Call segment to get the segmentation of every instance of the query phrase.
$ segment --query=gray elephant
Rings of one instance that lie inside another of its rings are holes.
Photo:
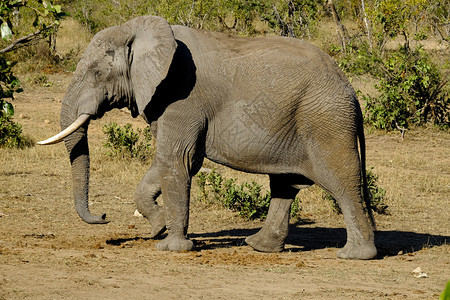
[[[267,218],[261,230],[254,235],[247,237],[246,242],[257,251],[274,252],[283,250],[288,231],[290,206],[298,191],[315,183],[331,193],[337,200],[343,213],[347,230],[347,243],[338,253],[339,258],[368,259],[376,256],[373,227],[365,213],[362,200],[367,198],[367,185],[364,179],[364,198],[361,194],[361,177],[365,179],[365,147],[361,110],[351,85],[329,56],[317,48],[301,40],[278,37],[241,38],[179,26],[170,26],[162,17],[142,16],[117,26],[100,31],[92,40],[79,63],[63,100],[61,111],[61,133],[40,144],[51,144],[64,140],[70,157],[76,210],[86,223],[107,223],[105,215],[95,216],[90,213],[88,203],[89,175],[89,154],[87,130],[90,119],[101,118],[104,113],[114,108],[129,108],[133,117],[140,115],[148,122],[157,141],[157,149],[154,161],[137,188],[135,199],[138,211],[148,219],[152,226],[152,234],[156,236],[167,229],[168,235],[156,245],[159,250],[192,250],[193,242],[187,238],[191,179],[200,169],[205,157],[215,162],[238,170],[269,175],[272,198]],[[164,206],[159,206],[155,201],[161,195]]]

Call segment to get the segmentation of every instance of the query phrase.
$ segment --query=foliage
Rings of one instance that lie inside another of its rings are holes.
[[[12,121],[12,117],[14,114],[14,109],[11,102],[4,100],[6,98],[14,99],[14,93],[21,92],[22,90],[20,82],[17,77],[13,75],[12,68],[16,63],[9,62],[3,55],[0,55],[0,147],[19,148],[31,147],[33,144],[32,140],[22,135],[21,125]]]
[[[103,131],[106,135],[106,140],[103,145],[110,150],[107,152],[108,156],[126,158],[137,158],[143,162],[148,162],[153,159],[155,151],[152,140],[152,135],[149,127],[147,127],[143,130],[139,129],[136,131],[133,129],[131,124],[127,124],[122,127],[113,121],[112,123],[108,124],[103,127]]]
[[[233,179],[225,181],[224,186],[225,192],[223,202],[224,206],[228,208],[239,212],[239,215],[249,219],[254,219],[258,218],[262,219],[266,218],[270,201],[270,193],[261,194],[261,185],[254,182],[246,182],[240,185],[236,184]]]
[[[13,98],[14,93],[18,93],[22,91],[22,88],[19,80],[13,73],[12,69],[16,63],[8,61],[3,55],[0,55],[0,99],[9,98]]]
[[[423,17],[424,10],[427,0],[384,0],[377,3],[373,1],[369,1],[368,15],[373,25],[375,39],[380,50],[383,50],[386,43],[389,38],[393,38],[400,34],[405,37],[406,42],[408,42],[408,27],[413,18],[419,18]]]
[[[338,64],[341,69],[345,72],[354,75],[361,75],[369,73],[373,76],[380,76],[380,64],[382,64],[382,58],[375,53],[370,51],[368,43],[362,43],[357,47],[353,47],[354,51],[351,53],[346,53],[339,59]]]
[[[109,26],[120,24],[134,17],[148,14],[161,16],[173,24],[185,25],[190,27],[232,32],[244,35],[252,35],[272,31],[279,35],[311,39],[314,35],[318,24],[331,16],[326,0],[222,0],[117,0],[113,1],[107,0],[89,1],[83,0],[67,1],[67,8],[73,16],[83,23],[94,33]],[[448,39],[448,17],[449,11],[445,6],[449,0],[349,0],[345,1],[334,1],[342,20],[350,19],[360,25],[357,31],[348,41],[353,44],[357,38],[368,43],[371,49],[375,47],[382,52],[387,41],[401,34],[408,40],[410,28],[414,27],[416,32],[412,36],[426,37],[424,30],[426,26],[431,26],[434,32],[439,32],[443,39]],[[362,32],[366,34],[367,40],[362,40]],[[263,28],[258,21],[264,21]],[[418,29],[424,31],[419,34]]]
[[[402,47],[400,49],[391,53],[384,61],[380,63],[379,83],[375,86],[380,93],[379,97],[363,96],[367,102],[366,109],[366,121],[376,128],[391,130],[397,129],[402,127],[405,128],[412,124],[422,125],[431,122],[440,127],[445,128],[449,128],[450,112],[450,106],[448,86],[446,80],[441,78],[440,70],[437,66],[433,64],[421,47],[414,50]]]
[[[253,181],[249,183],[236,184],[236,179],[226,179],[214,170],[210,172],[199,172],[196,177],[200,192],[199,198],[203,201],[209,203],[213,202],[218,203],[229,209],[239,212],[239,215],[247,219],[266,219],[271,197],[270,192],[262,193],[262,186]],[[299,198],[296,198],[291,208],[291,216],[295,218],[299,218],[299,214],[301,210]]]
[[[447,281],[446,285],[444,289],[444,290],[439,297],[439,300],[446,300],[450,299],[450,281]]]
[[[235,179],[225,179],[213,170],[210,172],[199,172],[197,176],[197,182],[200,188],[200,199],[206,202],[210,202],[209,197],[211,191],[214,202],[219,203],[228,208],[239,212],[239,215],[247,219],[264,219],[267,215],[268,209],[270,202],[270,193],[261,194],[261,188],[262,186],[254,182],[239,185],[235,183]]]
[[[0,51],[0,127],[1,131],[0,142],[0,147],[14,147],[23,148],[34,144],[30,139],[23,136],[21,126],[10,119],[14,113],[12,104],[3,99],[7,98],[14,99],[14,93],[23,91],[19,79],[13,73],[12,69],[16,63],[10,61],[4,56],[7,52],[12,51],[20,47],[31,45],[44,38],[48,38],[49,46],[54,47],[55,34],[61,20],[65,15],[62,11],[61,6],[55,4],[49,0],[34,1],[14,0],[4,0],[0,2],[0,14],[2,45],[6,42],[10,44]]]
[[[366,176],[369,193],[370,201],[370,206],[372,210],[380,214],[389,214],[387,210],[389,206],[385,202],[386,195],[386,191],[382,188],[378,186],[377,182],[379,176],[372,171],[373,167],[366,171]],[[324,191],[323,198],[331,202],[334,211],[341,215],[342,212],[336,200],[333,196]],[[360,192],[363,193],[363,191]]]
[[[113,25],[117,25],[135,17],[142,15],[157,15],[162,17],[172,24],[178,24],[197,28],[220,29],[220,25],[227,27],[226,23],[228,16],[232,16],[233,11],[237,19],[234,21],[238,26],[238,19],[245,17],[241,12],[241,9],[238,3],[246,3],[251,1],[242,1],[230,0],[226,1],[212,0],[164,0],[160,1],[128,0],[119,0],[114,2],[107,0],[101,0],[97,1],[74,1],[70,8],[73,12],[73,16],[79,20],[89,28],[92,32],[96,32],[100,30]]]
[[[400,35],[406,40],[404,45],[408,45],[411,37],[419,37],[424,38],[426,35],[424,30],[431,26],[441,34],[441,28],[448,29],[448,12],[441,0],[350,0],[346,1],[335,1],[339,12],[346,18],[351,18],[359,27],[356,33],[350,39],[350,43],[354,44],[357,39],[370,45],[370,51],[374,50],[383,53],[387,42],[392,39]],[[440,35],[444,40],[448,38],[448,30],[447,30],[447,37],[443,34]],[[449,0],[444,0],[447,4]]]
[[[273,0],[171,0],[154,1],[134,0],[120,0],[116,1],[101,0],[97,1],[74,1],[71,6],[72,14],[94,32],[109,26],[118,24],[137,16],[148,14],[161,16],[170,23],[183,25],[191,27],[234,32],[246,35],[256,34],[255,21],[259,19],[265,21],[271,29],[282,35],[302,37],[311,36],[310,26],[314,25],[317,19],[320,3],[325,1]]]
[[[31,139],[27,137],[22,134],[22,128],[20,124],[13,122],[10,115],[4,111],[0,111],[0,148],[18,148],[22,149],[27,147],[31,147],[35,144]],[[4,105],[6,102],[0,99],[0,104]]]
[[[22,0],[3,0],[0,5],[0,15],[2,34],[3,39],[12,43],[0,52],[8,52],[24,46],[28,46],[36,43],[43,39],[47,39],[50,52],[54,52],[55,48],[56,34],[61,21],[66,15],[61,6],[55,3],[57,1],[47,0],[32,0],[28,1]]]
[[[322,6],[322,12],[325,5],[324,1],[319,1],[309,0],[305,1],[293,0],[287,1],[267,1],[260,11],[261,19],[267,22],[269,27],[277,32],[282,36],[286,36],[302,38],[306,37],[311,38],[311,30],[317,23],[319,15],[320,9]]]

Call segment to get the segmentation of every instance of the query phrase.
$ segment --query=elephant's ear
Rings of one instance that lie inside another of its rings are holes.
[[[131,82],[139,113],[142,114],[150,101],[157,87],[167,75],[170,66],[177,46],[172,30],[168,22],[159,17],[151,16],[142,16],[127,22],[123,26],[130,30],[132,38],[129,41],[129,57]]]

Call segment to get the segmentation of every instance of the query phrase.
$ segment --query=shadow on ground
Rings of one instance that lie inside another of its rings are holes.
[[[375,234],[376,245],[379,253],[378,257],[393,256],[398,255],[400,251],[403,254],[416,252],[423,249],[446,244],[450,242],[450,236],[446,236],[402,231],[377,231]],[[346,230],[343,228],[301,227],[292,226],[287,240],[286,247],[288,251],[297,252],[337,247],[335,248],[341,248],[345,245],[346,239]],[[196,239],[201,239],[199,246],[200,250],[245,245],[244,241],[246,237],[257,232],[260,229],[235,229],[225,231],[197,234],[191,234],[189,238]]]
[[[377,257],[382,258],[386,256],[394,256],[400,254],[413,253],[423,249],[446,244],[450,241],[450,236],[446,236],[402,231],[377,231],[375,234],[376,245],[379,253]],[[298,252],[329,248],[342,248],[346,241],[346,231],[344,228],[300,227],[293,225],[290,230],[286,245],[287,251]],[[208,250],[212,249],[233,247],[245,245],[245,238],[250,235],[254,234],[260,229],[237,229],[203,233],[193,233],[188,236],[193,239],[197,250]],[[125,243],[138,240],[150,240],[153,238],[143,237],[112,239],[106,241],[108,245],[120,246]],[[162,235],[156,239],[163,239],[167,235]]]

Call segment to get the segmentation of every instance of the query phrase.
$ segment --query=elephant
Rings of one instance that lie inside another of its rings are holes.
[[[148,123],[157,142],[155,158],[138,186],[134,197],[137,209],[151,224],[153,238],[167,231],[167,236],[156,244],[158,250],[191,251],[195,245],[187,236],[189,213],[191,179],[201,168],[205,158],[222,165],[241,171],[268,175],[272,197],[267,217],[260,231],[246,238],[246,243],[256,250],[264,252],[278,252],[284,249],[288,232],[291,203],[300,190],[316,184],[330,193],[337,201],[343,213],[347,234],[346,245],[336,253],[339,258],[354,259],[372,259],[378,254],[374,242],[374,220],[368,202],[365,162],[365,143],[362,112],[354,90],[348,80],[330,56],[311,44],[298,39],[282,37],[242,37],[170,24],[160,16],[139,16],[120,25],[102,30],[94,36],[80,60],[62,101],[60,133],[40,143],[45,145],[64,141],[70,158],[75,207],[82,220],[94,224],[109,223],[105,215],[92,215],[89,209],[89,151],[87,131],[90,120],[101,118],[106,112],[116,108],[128,108],[134,118],[140,115]],[[162,196],[162,206],[155,201]]]

